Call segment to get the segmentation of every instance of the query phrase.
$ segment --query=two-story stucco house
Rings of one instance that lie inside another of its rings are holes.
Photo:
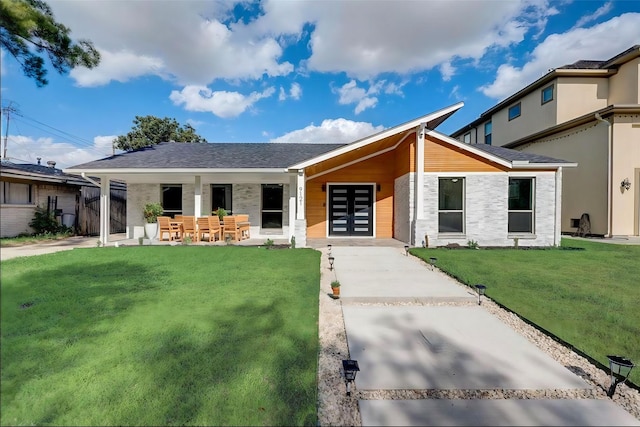
[[[640,45],[636,45],[608,60],[583,60],[551,70],[541,78],[481,114],[479,118],[450,135],[464,143],[507,147],[525,153],[538,154],[576,161],[579,166],[563,173],[562,232],[567,234],[576,232],[584,213],[590,220],[590,234],[598,236],[640,236]]]
[[[308,239],[343,238],[395,239],[415,245],[436,246],[474,241],[483,246],[513,246],[517,238],[522,246],[552,246],[560,243],[559,210],[563,169],[576,165],[563,160],[496,147],[464,144],[434,130],[463,105],[459,103],[348,144],[220,143],[163,143],[69,168],[64,172],[100,177],[105,193],[109,180],[116,179],[127,183],[127,232],[129,239],[143,236],[143,206],[150,202],[161,202],[166,214],[207,215],[219,207],[249,216],[252,238],[295,238],[297,246],[306,246]],[[109,206],[108,197],[103,197],[102,210],[104,218],[101,239],[106,243]]]

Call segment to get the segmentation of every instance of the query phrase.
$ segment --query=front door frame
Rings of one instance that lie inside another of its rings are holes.
[[[376,206],[377,202],[377,186],[375,182],[327,182],[326,185],[325,208],[325,235],[327,238],[340,239],[375,239],[377,234],[376,226],[377,212]],[[372,186],[372,222],[373,232],[372,236],[340,236],[330,235],[329,231],[330,223],[330,186]]]

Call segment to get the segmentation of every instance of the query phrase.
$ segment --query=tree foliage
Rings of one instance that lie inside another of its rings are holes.
[[[48,4],[40,0],[0,0],[0,46],[12,55],[20,64],[24,74],[28,77],[34,79],[38,87],[42,87],[48,84],[43,56],[47,56],[55,70],[61,74],[66,74],[69,70],[78,66],[93,68],[100,63],[100,54],[89,40],[79,40],[74,44],[69,35],[70,29],[56,21]]]
[[[129,151],[157,144],[161,142],[178,142],[197,143],[206,142],[206,140],[197,134],[194,128],[188,124],[181,126],[175,119],[166,117],[162,119],[149,115],[147,116],[136,116],[133,122],[134,126],[130,132],[125,135],[118,136],[113,142],[115,147],[122,150]]]

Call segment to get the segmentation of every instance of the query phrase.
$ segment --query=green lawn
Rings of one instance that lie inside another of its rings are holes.
[[[487,286],[486,294],[492,299],[553,334],[608,367],[607,354],[618,354],[631,359],[636,365],[640,365],[640,246],[629,246],[592,242],[564,238],[561,247],[542,250],[504,249],[411,249],[412,253],[428,261],[429,257],[436,257],[439,268],[468,285],[483,284]],[[632,372],[630,379],[636,385],[640,384],[640,368],[635,368]],[[581,247],[585,250],[569,250]]]
[[[1,425],[315,425],[317,396],[318,314],[320,252],[309,249],[286,250],[227,246],[135,246],[81,249],[5,261],[1,263]]]

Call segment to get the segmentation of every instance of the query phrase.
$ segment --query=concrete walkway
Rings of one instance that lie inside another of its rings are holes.
[[[485,426],[508,425],[618,425],[640,425],[640,421],[610,400],[594,399],[501,398],[469,399],[422,398],[406,400],[398,397],[404,392],[427,391],[431,390],[459,392],[502,390],[529,391],[584,391],[587,396],[592,386],[563,366],[479,305],[474,292],[414,257],[405,255],[404,249],[395,247],[333,247],[335,275],[341,282],[341,300],[350,358],[358,360],[360,371],[356,378],[356,388],[363,398],[358,401],[363,426],[396,425],[462,425]],[[397,396],[388,400],[376,397],[391,391]],[[427,305],[411,305],[412,301],[428,301]]]

